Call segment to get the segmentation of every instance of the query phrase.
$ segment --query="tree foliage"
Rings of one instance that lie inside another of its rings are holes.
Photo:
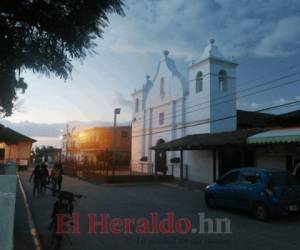
[[[49,76],[54,75],[60,78],[67,79],[70,75],[72,71],[72,59],[84,59],[89,52],[92,52],[95,45],[94,40],[98,37],[102,38],[103,30],[108,24],[108,15],[112,13],[123,15],[123,0],[0,0],[0,113],[6,116],[12,115],[13,105],[17,98],[18,90],[25,92],[27,85],[19,74],[26,69]]]
[[[36,147],[36,148],[32,150],[32,154],[33,160],[34,158],[36,162],[41,162],[43,158],[43,157],[47,156],[50,151],[54,150],[54,147],[50,146],[43,146],[39,147]]]

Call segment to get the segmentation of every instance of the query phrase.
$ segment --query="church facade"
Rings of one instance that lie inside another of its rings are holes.
[[[132,128],[132,170],[137,171],[163,173],[164,174],[172,172],[176,178],[180,176],[177,158],[180,159],[180,152],[157,152],[151,149],[154,146],[190,135],[208,133],[215,133],[236,130],[236,69],[238,65],[233,59],[225,58],[220,52],[213,39],[210,39],[208,44],[198,61],[188,65],[188,79],[178,71],[176,64],[168,51],[164,51],[163,59],[159,63],[154,77],[146,76],[146,83],[132,94],[134,105]],[[209,182],[213,180],[213,154],[212,150],[192,150],[183,152],[183,164],[188,166],[189,179],[194,181]]]

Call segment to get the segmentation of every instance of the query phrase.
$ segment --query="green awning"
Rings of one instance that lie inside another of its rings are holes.
[[[259,133],[255,135],[248,137],[247,142],[249,144],[266,144],[287,143],[300,143],[300,126],[296,128],[275,129],[265,132]]]

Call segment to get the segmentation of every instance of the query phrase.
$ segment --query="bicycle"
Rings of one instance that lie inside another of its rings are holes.
[[[72,242],[69,236],[69,231],[70,233],[73,226],[73,218],[74,202],[78,202],[84,195],[78,195],[68,191],[55,191],[54,193],[57,198],[57,200],[53,205],[52,213],[51,218],[51,222],[48,229],[51,233],[50,238],[50,250],[59,250],[61,246],[64,235],[72,246]],[[57,215],[62,215],[64,223],[63,222],[64,229],[63,227],[63,232],[57,233]]]

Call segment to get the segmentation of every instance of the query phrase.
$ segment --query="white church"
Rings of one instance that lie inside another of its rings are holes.
[[[270,155],[269,151],[275,151],[264,148],[259,148],[247,144],[248,138],[259,133],[264,132],[269,125],[267,121],[270,117],[262,113],[237,110],[236,103],[236,71],[238,64],[232,59],[224,57],[216,45],[214,39],[210,39],[207,46],[199,59],[188,66],[188,79],[177,70],[175,62],[168,51],[164,51],[163,59],[159,63],[154,77],[146,76],[146,83],[132,94],[134,102],[134,108],[132,126],[132,157],[131,167],[133,171],[144,172],[160,175],[172,175],[178,178],[207,183],[211,182],[232,168],[237,167],[274,164],[274,159],[278,162],[279,166],[286,167],[286,157],[280,148],[280,157]]]
[[[236,67],[239,65],[234,61],[223,56],[216,45],[214,39],[210,39],[208,44],[199,60],[188,66],[188,80],[177,70],[175,62],[169,54],[169,51],[164,51],[164,58],[160,61],[156,72],[153,78],[147,76],[146,82],[141,89],[135,91],[132,95],[135,103],[132,127],[132,169],[138,171],[164,171],[164,166],[168,166],[172,158],[180,157],[179,152],[174,151],[166,153],[166,159],[158,159],[151,147],[166,142],[181,138],[187,135],[228,131],[232,131],[236,129],[236,102],[235,98],[236,86]],[[212,181],[212,171],[211,162],[212,154],[211,150],[194,150],[184,152],[184,164],[189,164],[189,172],[192,180],[203,181]],[[214,105],[214,102],[218,103],[226,95],[228,101],[218,105]],[[148,164],[141,169],[141,159],[144,159]],[[179,177],[179,170],[175,167],[174,174]],[[160,166],[154,166],[162,161],[166,162]],[[227,119],[221,120],[225,117],[233,117]],[[169,167],[165,171],[171,171]]]

